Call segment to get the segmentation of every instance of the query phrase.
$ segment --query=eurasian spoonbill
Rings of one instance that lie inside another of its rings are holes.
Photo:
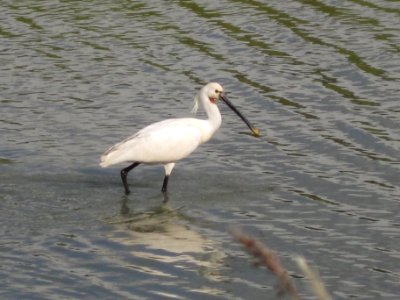
[[[161,192],[166,194],[169,177],[174,167],[176,162],[192,153],[199,145],[208,141],[220,126],[222,121],[220,112],[217,105],[217,100],[221,100],[227,104],[247,125],[251,129],[253,136],[259,136],[259,130],[251,125],[250,123],[227,98],[221,85],[215,82],[211,82],[202,87],[195,97],[193,112],[197,111],[200,104],[206,112],[209,119],[204,120],[193,118],[179,118],[169,119],[154,123],[142,129],[135,134],[118,143],[107,150],[101,157],[101,166],[106,167],[116,164],[128,162],[131,164],[127,167],[122,169],[120,172],[126,195],[130,193],[127,181],[127,176],[129,172],[140,164],[163,164],[165,169],[165,174]]]

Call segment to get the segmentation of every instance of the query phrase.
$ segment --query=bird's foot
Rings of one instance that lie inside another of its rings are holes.
[[[167,203],[169,201],[169,197],[167,192],[166,191],[164,192],[163,190],[163,199],[164,197],[163,203]]]

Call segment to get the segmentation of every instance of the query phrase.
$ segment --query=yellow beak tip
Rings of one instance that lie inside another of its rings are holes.
[[[252,130],[252,135],[256,137],[259,137],[260,135],[260,130],[257,128],[253,127]]]

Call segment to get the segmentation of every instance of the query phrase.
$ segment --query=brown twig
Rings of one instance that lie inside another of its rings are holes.
[[[292,282],[287,272],[281,264],[276,254],[271,250],[253,237],[243,233],[235,229],[232,234],[241,244],[243,244],[249,253],[258,259],[257,264],[265,266],[269,270],[278,278],[279,288],[278,295],[286,294],[295,300],[300,300],[300,297],[298,293],[296,288]]]

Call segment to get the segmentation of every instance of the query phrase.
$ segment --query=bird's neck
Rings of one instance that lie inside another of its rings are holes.
[[[208,117],[208,122],[213,131],[213,133],[221,126],[222,118],[218,107],[216,103],[213,103],[207,99],[204,108]]]
[[[208,119],[206,120],[202,120],[201,123],[202,123],[204,127],[202,139],[202,143],[207,142],[214,134],[219,128],[221,125],[222,120],[220,112],[218,108],[217,104],[210,101],[205,93],[200,92],[198,96],[198,101],[200,102],[208,117]]]

